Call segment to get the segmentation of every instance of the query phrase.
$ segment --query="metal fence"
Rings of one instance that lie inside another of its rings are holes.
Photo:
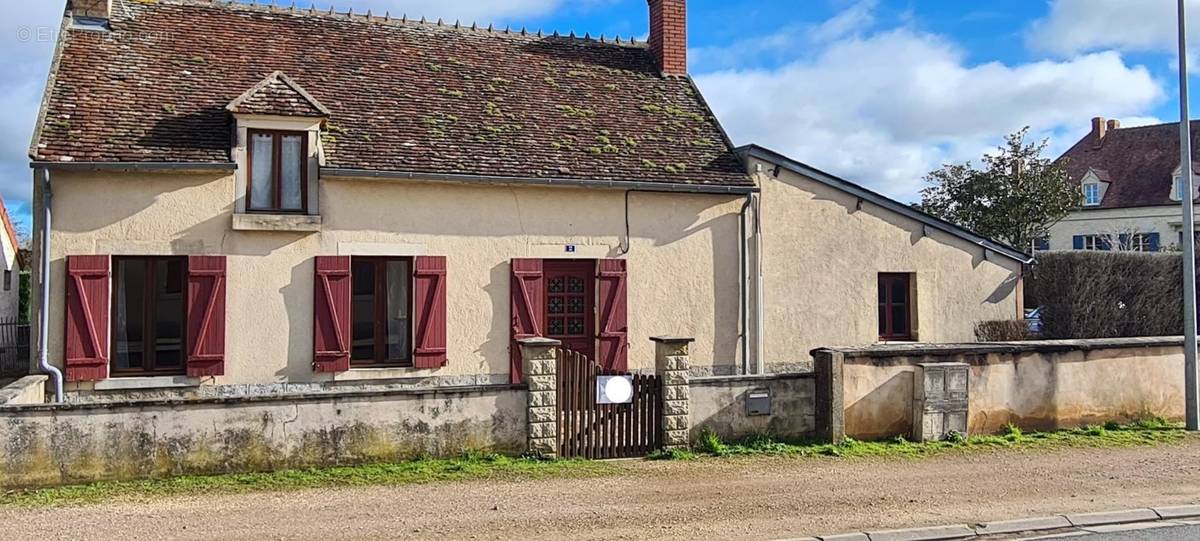
[[[25,376],[29,374],[30,364],[30,326],[28,322],[22,322],[15,318],[0,318],[0,377],[8,378]]]

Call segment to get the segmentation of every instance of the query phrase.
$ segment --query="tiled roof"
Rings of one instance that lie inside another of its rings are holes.
[[[225,107],[231,112],[241,114],[292,116],[301,117],[329,117],[330,111],[282,72],[276,71]]]
[[[327,166],[334,168],[517,177],[749,186],[753,185],[717,122],[689,78],[662,77],[645,45],[389,19],[200,0],[114,1],[110,34],[69,29],[63,34],[57,70],[33,152],[35,160],[57,162],[230,162],[231,115],[225,106],[277,70],[284,73],[330,110],[323,141]]]
[[[1069,178],[1078,184],[1090,169],[1095,170],[1101,179],[1110,183],[1099,208],[1120,208],[1176,204],[1171,198],[1173,186],[1173,174],[1180,164],[1179,123],[1171,123],[1148,126],[1108,129],[1100,147],[1096,148],[1092,134],[1087,135],[1058,159],[1065,160]],[[1192,121],[1192,153],[1200,158],[1200,121]]]

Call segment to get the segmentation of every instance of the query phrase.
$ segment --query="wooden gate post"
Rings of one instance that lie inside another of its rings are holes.
[[[667,450],[688,448],[690,441],[690,375],[689,345],[695,339],[675,337],[651,337],[656,344],[655,360],[657,373],[661,378],[663,387],[662,392],[661,425],[663,432],[663,448]]]
[[[520,349],[523,373],[528,386],[527,415],[527,449],[530,454],[548,458],[556,458],[558,449],[557,370],[557,354],[562,343],[557,340],[536,337],[517,340]]]

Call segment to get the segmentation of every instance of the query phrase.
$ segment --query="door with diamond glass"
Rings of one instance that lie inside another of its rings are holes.
[[[594,303],[595,263],[591,261],[561,261],[547,260],[544,267],[546,290],[545,320],[547,329],[546,333],[549,338],[560,340],[565,348],[584,354],[590,359],[595,359],[595,316]]]

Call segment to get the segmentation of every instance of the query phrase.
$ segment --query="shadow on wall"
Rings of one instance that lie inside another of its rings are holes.
[[[815,380],[809,376],[796,377],[792,375],[784,375],[772,380],[739,382],[736,378],[723,382],[718,378],[714,381],[694,382],[690,387],[691,428],[690,438],[696,442],[705,429],[711,430],[724,441],[732,442],[759,435],[766,435],[784,440],[796,440],[811,437],[815,429]],[[770,415],[749,415],[747,401],[750,394],[770,389]]]
[[[885,439],[900,435],[908,436],[912,431],[913,383],[913,371],[901,371],[890,376],[877,383],[858,382],[874,387],[865,395],[845,408],[845,426],[847,436],[861,440],[874,440]],[[851,378],[847,378],[846,384],[851,384]]]

